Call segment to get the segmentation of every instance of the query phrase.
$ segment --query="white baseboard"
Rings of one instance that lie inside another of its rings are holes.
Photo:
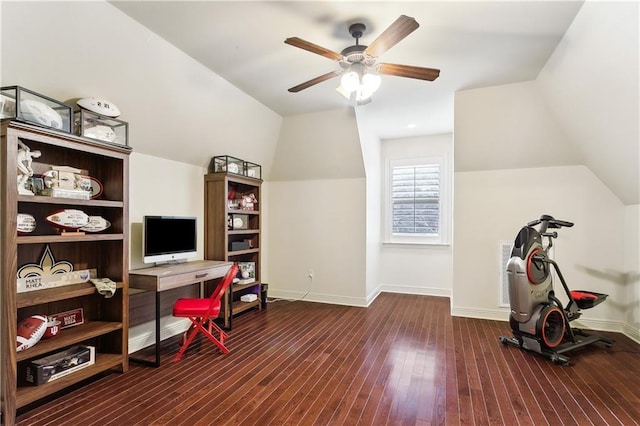
[[[575,326],[597,331],[603,331],[618,332],[625,335],[636,342],[640,343],[640,330],[626,323],[619,321],[588,319],[582,318],[571,323],[575,328]],[[452,307],[451,314],[453,316],[492,320],[505,321],[509,321],[509,308],[495,310],[470,308]]]
[[[640,329],[638,328],[634,328],[634,327],[630,325],[625,323],[623,327],[623,334],[624,334],[631,339],[640,344]]]
[[[367,295],[367,307],[370,306],[373,301],[378,297],[381,292],[381,288],[379,287],[378,287],[375,289]]]
[[[410,287],[388,286],[383,285],[374,290],[364,298],[345,296],[340,296],[317,293],[311,293],[273,289],[269,288],[269,297],[272,298],[290,300],[301,300],[313,302],[325,303],[361,307],[368,307],[378,296],[382,292],[424,295],[442,297],[450,297],[450,290],[448,289],[417,287]]]
[[[451,312],[452,316],[472,318],[492,320],[501,321],[509,321],[509,308],[501,309],[487,309],[467,308],[453,307],[452,305]]]
[[[408,294],[424,295],[429,296],[446,297],[451,298],[451,289],[426,287],[406,286],[386,285],[382,284],[380,288],[381,292]]]
[[[367,298],[354,297],[348,296],[340,296],[317,293],[282,290],[273,289],[269,288],[269,298],[283,299],[288,300],[299,300],[311,302],[323,303],[361,307],[368,307]]]

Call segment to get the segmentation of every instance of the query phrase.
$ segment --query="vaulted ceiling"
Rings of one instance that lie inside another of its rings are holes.
[[[348,107],[344,98],[337,93],[338,79],[329,80],[297,93],[289,93],[286,89],[340,67],[333,60],[284,44],[286,38],[295,36],[337,52],[354,43],[347,26],[360,21],[368,27],[359,43],[368,45],[401,14],[414,17],[421,26],[381,57],[386,62],[441,69],[440,77],[432,82],[385,75],[372,103],[358,108],[366,108],[368,130],[382,139],[449,132],[453,130],[454,92],[462,90],[540,79],[541,92],[566,135],[571,148],[626,204],[640,204],[638,169],[638,2],[623,3],[567,1],[461,2],[279,1],[111,1],[113,5],[272,110],[284,117],[300,114]]]
[[[415,134],[448,132],[453,129],[453,93],[459,90],[535,79],[581,7],[581,1],[539,2],[451,2],[291,1],[194,1],[114,1],[114,5],[280,115],[285,116],[345,107],[347,101],[335,91],[340,80],[332,79],[297,93],[289,93],[286,89],[315,77],[340,68],[333,60],[284,44],[286,38],[295,36],[337,52],[355,43],[347,29],[352,22],[363,22],[367,28],[359,44],[368,45],[401,14],[415,17],[420,27],[380,57],[385,62],[441,69],[440,77],[433,82],[384,75],[381,87],[370,104],[365,106],[378,135],[384,138]],[[408,124],[415,124],[416,128],[408,129]]]

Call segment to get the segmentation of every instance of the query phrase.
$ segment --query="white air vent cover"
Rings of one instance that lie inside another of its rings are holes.
[[[499,262],[500,260],[499,269],[499,287],[500,291],[499,298],[499,307],[510,307],[509,298],[509,293],[507,275],[506,269],[511,253],[513,246],[513,242],[499,241]]]

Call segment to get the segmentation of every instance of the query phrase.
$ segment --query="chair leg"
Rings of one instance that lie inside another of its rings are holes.
[[[229,337],[229,335],[220,328],[213,320],[209,320],[209,325],[208,330],[210,334],[214,334],[213,333],[214,328],[218,333],[220,337],[220,339],[219,337],[220,342],[224,344],[224,339]]]
[[[224,354],[228,354],[229,350],[224,344],[224,336],[229,337],[223,332],[220,333],[220,340],[214,336],[212,332],[210,331],[212,327],[217,330],[221,331],[218,326],[214,324],[212,320],[209,320],[209,326],[207,330],[198,322],[197,326],[206,336],[209,340],[217,346]]]
[[[192,322],[193,328],[188,335],[179,351],[174,358],[173,362],[179,361],[195,337],[198,332],[202,332],[205,336],[221,350],[223,354],[229,354],[229,349],[224,344],[224,339],[230,337],[210,319],[203,320],[202,318],[195,318],[189,317],[190,321]],[[214,329],[219,333],[220,339],[216,338],[213,334]],[[206,321],[208,321],[208,326],[206,329],[203,324]]]
[[[174,358],[173,363],[179,361],[188,347],[195,337],[198,331],[198,327],[199,323],[196,318],[189,318],[191,321],[193,326],[191,331],[188,335],[179,351]]]

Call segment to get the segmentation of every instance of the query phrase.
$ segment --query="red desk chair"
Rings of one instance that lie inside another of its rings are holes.
[[[224,344],[224,339],[229,337],[214,321],[219,315],[221,304],[221,299],[237,274],[238,266],[234,264],[230,268],[226,274],[221,280],[209,298],[182,298],[177,300],[173,307],[173,317],[179,317],[188,318],[192,323],[187,333],[188,335],[179,351],[172,361],[175,362],[179,361],[186,350],[195,337],[198,332],[201,332],[219,348],[226,355],[229,351]],[[214,330],[219,335],[219,339],[213,334]]]

